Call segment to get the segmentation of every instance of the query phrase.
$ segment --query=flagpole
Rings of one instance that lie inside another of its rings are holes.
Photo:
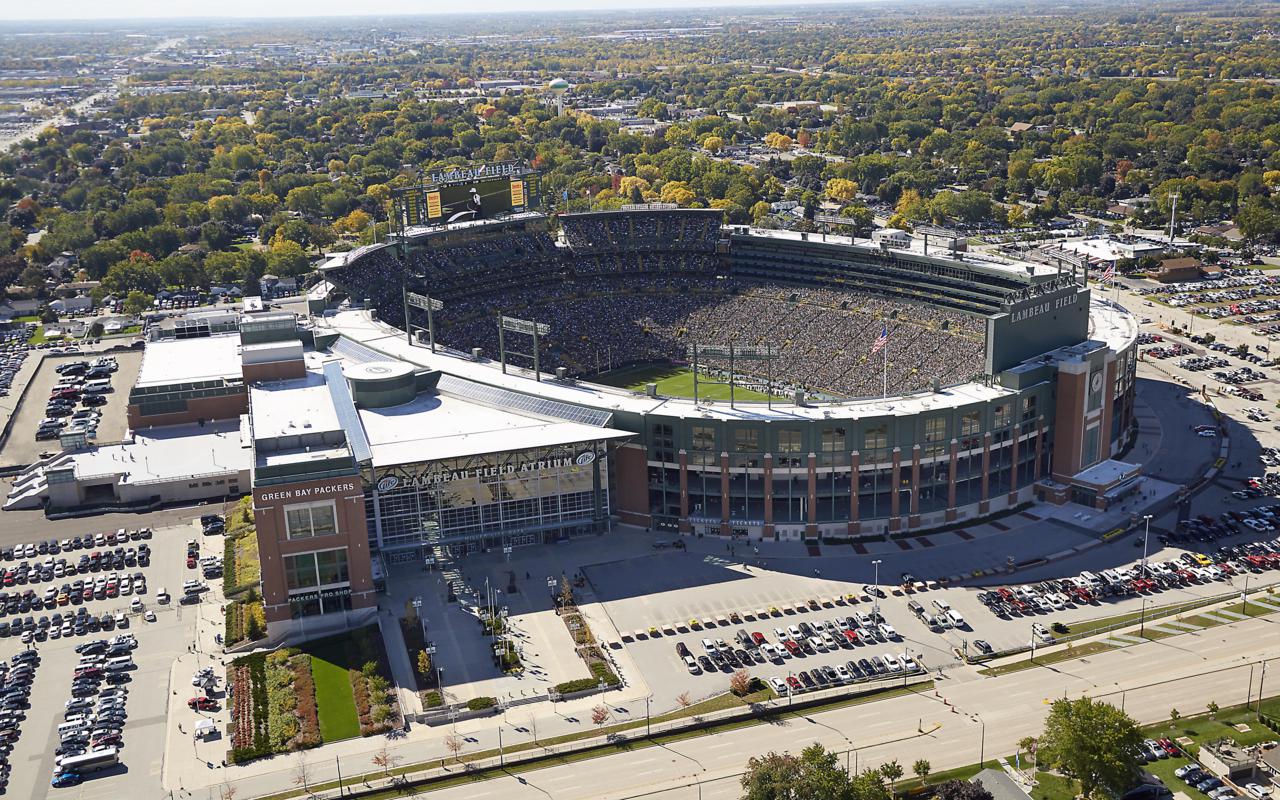
[[[881,349],[883,356],[882,387],[882,399],[887,399],[887,349],[888,339],[887,326],[885,328],[884,343]]]

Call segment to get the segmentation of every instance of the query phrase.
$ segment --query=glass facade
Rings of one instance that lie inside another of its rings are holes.
[[[365,489],[366,511],[371,547],[374,551],[392,551],[439,545],[455,548],[457,555],[484,548],[540,543],[605,529],[609,505],[607,458],[593,443],[427,462],[380,471],[374,484]]]
[[[347,550],[343,548],[283,556],[286,585],[289,595],[290,615],[294,618],[341,612],[351,609]]]
[[[647,477],[650,511],[656,524],[670,528],[681,516],[679,451],[687,452],[688,521],[697,530],[717,529],[726,520],[733,530],[766,525],[794,527],[857,520],[864,522],[891,519],[896,505],[897,515],[933,515],[999,498],[1027,487],[1047,473],[1052,439],[1039,440],[1048,387],[993,401],[900,418],[855,419],[800,425],[730,420],[664,421],[661,425],[663,447],[650,450]],[[722,444],[728,444],[727,464],[722,460]],[[772,456],[772,470],[766,474],[766,455]],[[856,476],[851,473],[855,450],[858,461]],[[815,456],[812,477],[809,468],[809,453]],[[666,461],[668,449],[678,454]]]

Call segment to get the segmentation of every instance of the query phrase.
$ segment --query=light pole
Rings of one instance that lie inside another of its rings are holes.
[[[1257,708],[1257,719],[1261,719],[1261,704],[1263,696],[1263,687],[1266,672],[1267,662],[1263,659],[1261,666],[1259,681],[1259,688]]]
[[[1142,564],[1142,578],[1148,577],[1147,573],[1148,555],[1149,525],[1152,515],[1148,514],[1143,516],[1144,522],[1143,553]]]
[[[981,770],[985,757],[985,722],[980,715],[976,714],[975,715],[981,725],[980,738],[980,750],[979,767]]]
[[[1139,632],[1140,638],[1143,637],[1145,625],[1145,603],[1146,599],[1145,595],[1142,599],[1140,614],[1140,630]]]
[[[878,577],[878,573],[879,567],[882,562],[882,559],[876,559],[871,562],[874,568],[874,583],[875,593],[873,599],[873,614],[874,620],[878,623],[879,619],[878,604],[880,593],[880,589]]]

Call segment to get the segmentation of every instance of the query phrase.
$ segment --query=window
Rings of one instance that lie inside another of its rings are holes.
[[[307,589],[321,586],[348,582],[349,578],[346,549],[324,551],[284,556],[286,585],[289,590]]]
[[[832,453],[844,451],[846,447],[846,430],[843,426],[834,428],[823,428],[821,434],[821,450],[825,453]]]
[[[961,415],[960,425],[959,446],[960,450],[970,450],[979,447],[981,443],[981,412],[971,412]]]
[[[285,506],[285,514],[287,538],[291,540],[295,539],[336,534],[336,512],[333,500],[313,503]]]
[[[657,461],[668,462],[675,462],[674,449],[674,439],[672,425],[660,423],[651,426],[652,440],[652,449]]]
[[[702,452],[713,452],[715,449],[715,431],[714,427],[696,425],[692,427],[692,450]]]
[[[925,440],[924,455],[929,456],[935,456],[942,452],[944,442],[946,438],[946,417],[933,417],[925,420]]]
[[[797,429],[783,429],[778,431],[778,451],[781,453],[797,453],[801,452],[802,446],[802,432]]]
[[[872,427],[865,429],[864,438],[864,449],[875,455],[887,449],[888,445],[887,430],[887,426],[883,425]]]
[[[751,428],[739,428],[734,431],[735,447],[735,452],[742,453],[752,453],[759,452],[759,430]]]
[[[1024,410],[1022,417],[1023,421],[1033,420],[1038,416],[1037,404],[1037,397],[1033,395],[1026,398]],[[1100,403],[1101,394],[1100,391],[1097,395]]]
[[[993,416],[993,428],[1000,429],[1008,427],[1012,420],[1011,404],[1007,403],[1003,403],[995,406]]]

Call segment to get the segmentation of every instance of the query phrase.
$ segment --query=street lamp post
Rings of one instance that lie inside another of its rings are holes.
[[[649,698],[645,696],[644,703],[644,735],[649,736],[652,732],[649,728]]]
[[[1149,525],[1152,515],[1148,514],[1143,516],[1144,522],[1143,553],[1142,564],[1142,577],[1147,578],[1148,552],[1149,530]]]
[[[1140,638],[1144,636],[1145,622],[1145,603],[1146,599],[1145,595],[1142,599],[1140,614],[1140,630],[1139,632]]]
[[[874,568],[874,582],[875,594],[873,600],[873,614],[875,621],[879,621],[878,602],[880,593],[880,589],[878,577],[878,573],[879,567],[882,562],[882,559],[876,559],[871,562]]]

